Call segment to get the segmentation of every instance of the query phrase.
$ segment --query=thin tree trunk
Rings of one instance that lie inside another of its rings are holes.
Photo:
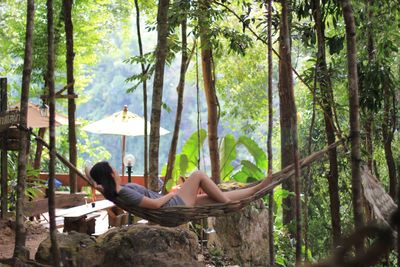
[[[5,219],[6,214],[8,211],[8,186],[7,182],[8,178],[8,158],[7,160],[8,154],[7,149],[3,148],[0,153],[1,157],[0,163],[1,165],[0,170],[1,168],[1,185],[0,190],[1,192],[0,219]],[[0,78],[0,112],[6,112],[8,103],[7,88],[7,78],[3,77],[5,78]],[[4,135],[0,138],[0,142],[5,146],[7,138],[7,133],[6,131],[1,134]]]
[[[41,143],[37,143],[36,148],[35,156],[33,164],[33,168],[36,169],[40,169],[41,158],[43,150],[43,146]],[[38,132],[38,136],[42,137],[43,139],[46,131],[46,128],[40,128]]]
[[[165,62],[167,54],[168,20],[168,16],[169,0],[159,0],[158,8],[157,23],[158,40],[157,41],[156,58],[154,79],[153,88],[152,108],[151,119],[150,144],[149,177],[150,179],[149,184],[149,188],[153,190],[159,190],[158,179],[159,150],[160,136],[159,132],[160,128],[161,111],[163,88],[164,72]]]
[[[288,206],[288,202],[284,203],[286,204],[284,219],[293,219],[289,217],[294,215],[296,222],[296,261],[298,264],[301,260],[302,229],[301,222],[300,183],[300,171],[298,151],[297,122],[297,111],[294,97],[293,80],[291,66],[290,32],[289,21],[289,1],[281,1],[282,7],[280,35],[280,53],[281,59],[279,62],[279,83],[280,101],[281,123],[281,156],[282,168],[286,167],[290,163],[295,163],[295,176],[284,186],[287,190],[295,192],[295,199],[291,198],[289,199],[291,206]],[[287,207],[294,207],[294,210],[288,210]]]
[[[146,189],[149,185],[148,178],[148,130],[147,123],[148,119],[147,108],[147,76],[145,64],[142,61],[141,64],[142,75],[146,75],[146,76],[145,80],[144,78],[142,83],[143,93],[143,103],[144,125],[144,181]],[[135,0],[136,18],[136,23],[138,40],[139,52],[141,59],[144,56],[143,49],[141,34],[140,25],[140,13],[138,0]]]
[[[54,81],[55,59],[54,31],[53,0],[47,0],[47,22],[48,44],[48,58],[47,81],[49,92],[49,133],[50,155],[49,168],[48,197],[49,211],[50,229],[51,249],[53,262],[53,266],[60,266],[60,254],[57,242],[57,230],[55,218],[55,184],[54,180],[55,174],[55,162],[56,158],[55,141],[55,86]]]
[[[390,104],[391,94],[390,96],[388,85],[384,83],[384,112],[384,116],[382,126],[382,134],[383,138],[384,146],[385,157],[388,169],[389,179],[389,194],[395,201],[397,198],[397,185],[396,168],[392,150],[392,145],[393,137],[392,126],[393,122],[391,122],[390,109]]]
[[[15,241],[14,257],[24,259],[28,258],[28,251],[25,246],[26,242],[26,230],[24,224],[24,216],[23,212],[24,208],[24,200],[26,173],[28,134],[28,131],[20,130],[20,142],[18,160],[18,172],[16,192],[17,196],[16,205],[16,218]],[[34,23],[34,0],[27,0],[27,16],[26,31],[25,46],[23,70],[22,80],[21,97],[20,125],[23,129],[27,127],[27,118],[29,95],[29,90],[32,68],[33,33]]]
[[[181,121],[183,106],[183,97],[185,85],[185,79],[188,62],[187,39],[187,20],[185,15],[181,23],[182,52],[181,64],[180,71],[180,77],[177,89],[178,96],[177,107],[175,122],[174,130],[172,139],[168,158],[167,171],[166,170],[165,184],[171,178],[174,165],[175,161],[176,151],[178,141],[180,125]]]
[[[341,0],[346,31],[347,49],[348,77],[349,103],[349,120],[350,128],[351,150],[351,162],[352,184],[352,198],[355,227],[357,231],[364,225],[362,206],[361,175],[360,172],[360,163],[361,159],[360,146],[360,132],[359,109],[358,73],[357,72],[356,42],[355,23],[352,8],[348,0]],[[361,255],[363,248],[363,244],[361,243],[357,245],[356,254]]]
[[[208,9],[210,4],[209,0],[203,0],[199,3],[202,15],[199,20],[201,51],[202,67],[204,87],[208,111],[208,138],[209,150],[211,165],[211,175],[214,182],[218,184],[220,183],[220,169],[218,143],[218,104],[215,87],[215,80],[213,74],[212,49],[212,45],[210,41],[210,31],[209,26],[210,22],[208,14]]]
[[[374,170],[373,165],[373,114],[370,110],[366,109],[364,113],[365,115],[365,121],[364,125],[365,135],[365,145],[367,157],[367,165],[373,174]],[[366,0],[366,8],[368,11],[368,20],[369,24],[366,30],[367,34],[367,40],[368,62],[370,64],[372,64],[375,57],[374,45],[372,27],[372,21],[373,13],[372,8],[373,4],[373,0]]]
[[[68,90],[67,88],[68,95],[73,96],[75,92],[74,91],[74,55],[75,57],[74,48],[73,29],[72,16],[72,12],[73,0],[63,0],[64,16],[65,29],[66,39],[66,58],[67,80]],[[77,164],[77,143],[75,121],[76,107],[75,98],[68,98],[68,129],[69,151],[69,160],[75,167]],[[75,193],[77,190],[77,177],[74,172],[70,171],[69,173],[70,179],[70,187],[71,193]]]
[[[325,129],[328,145],[329,145],[335,142],[335,131],[333,123],[334,120],[331,103],[331,99],[333,99],[333,95],[330,77],[327,70],[325,46],[324,27],[321,9],[319,0],[313,0],[312,4],[317,36],[318,49],[317,56],[317,79],[319,83],[321,91],[324,114]],[[330,202],[330,208],[332,232],[333,243],[334,247],[338,244],[341,236],[340,211],[340,205],[338,181],[338,173],[337,150],[334,148],[328,152],[330,168],[328,178],[327,176],[328,182]]]
[[[288,108],[294,106],[289,103],[294,102],[294,99],[290,99],[291,93],[293,90],[293,79],[291,71],[291,59],[290,38],[288,21],[287,6],[286,1],[282,1],[282,12],[280,24],[280,32],[279,53],[280,57],[279,62],[279,88],[280,116],[281,138],[281,169],[293,163],[293,158],[286,155],[293,155],[293,145],[291,135],[292,130],[291,115],[295,111]],[[294,219],[295,215],[294,209],[295,205],[295,201],[294,197],[287,197],[283,202],[283,222],[286,226]],[[286,182],[282,183],[282,187],[290,192],[294,192],[294,177],[290,177]]]
[[[308,220],[309,198],[311,190],[311,185],[312,177],[311,166],[308,166],[306,174],[304,176],[304,205],[305,207],[303,211],[304,213],[304,241],[305,261],[308,262],[309,260],[308,255],[309,245],[308,224]],[[311,123],[309,128],[308,147],[307,151],[309,156],[312,151],[312,138],[315,125],[316,109],[316,101],[317,79],[317,62],[315,69],[313,92],[313,99]]]
[[[371,172],[374,172],[373,163],[373,115],[371,111],[367,110],[366,110],[364,114],[365,116],[364,128],[365,134],[365,147],[367,158],[367,165]]]
[[[272,143],[273,119],[273,95],[272,91],[273,71],[272,45],[272,0],[269,0],[267,5],[268,27],[268,131],[267,142],[268,164],[268,172],[271,173],[273,168],[272,164],[273,160]],[[273,189],[269,195],[268,217],[269,239],[269,249],[270,265],[275,265],[274,232],[274,196]]]

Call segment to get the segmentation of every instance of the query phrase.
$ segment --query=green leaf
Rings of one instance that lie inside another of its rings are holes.
[[[231,177],[235,180],[239,182],[241,182],[246,183],[248,178],[247,172],[246,174],[244,171],[239,171],[237,172]]]
[[[167,191],[170,191],[175,184],[175,181],[172,179],[171,179],[167,181],[166,188]]]
[[[188,158],[186,154],[180,154],[179,166],[180,172],[180,176],[185,176],[187,172],[188,166],[189,165]]]
[[[243,182],[247,183],[255,180],[259,180],[263,178],[264,178],[264,173],[255,165],[251,162],[247,160],[242,160],[241,163],[241,167],[239,171],[237,172],[232,176],[236,181]]]
[[[264,178],[264,174],[262,170],[259,169],[256,165],[251,162],[247,160],[242,160],[241,162],[242,166],[241,170],[247,173],[249,178],[250,177],[254,178],[258,180]]]
[[[199,148],[201,148],[207,135],[206,131],[204,129],[200,129],[199,133],[198,131],[197,131],[190,136],[183,146],[181,153],[181,154],[185,154],[187,157],[188,163],[187,172],[189,172],[196,168],[198,159]]]
[[[233,135],[229,134],[222,139],[222,141],[220,149],[220,175],[221,179],[225,181],[228,180],[234,169],[234,168],[231,164],[232,161],[236,159],[236,143],[235,138]]]
[[[259,147],[257,143],[250,138],[246,136],[240,136],[238,140],[238,143],[244,145],[249,152],[254,158],[256,162],[257,167],[262,170],[266,171],[267,170],[268,162],[267,157],[264,151]]]

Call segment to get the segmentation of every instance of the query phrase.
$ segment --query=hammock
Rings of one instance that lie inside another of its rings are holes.
[[[211,217],[222,216],[229,213],[238,211],[252,202],[263,197],[279,184],[293,175],[295,171],[294,168],[294,164],[293,164],[272,175],[272,182],[267,186],[250,197],[237,201],[226,203],[216,203],[198,206],[175,206],[156,209],[147,209],[132,205],[125,205],[118,197],[113,201],[116,205],[130,213],[154,223],[164,226],[173,227],[195,220]],[[328,151],[336,147],[344,141],[340,140],[315,153],[299,161],[300,167],[304,167],[323,157]],[[56,156],[67,166],[75,172],[92,186],[96,188],[96,184],[89,175],[85,175],[81,172],[67,160],[56,152]],[[48,148],[49,146],[42,138],[35,136],[36,140]],[[258,182],[247,185],[250,186],[257,184]]]
[[[367,166],[361,166],[361,172],[362,184],[364,196],[373,211],[375,218],[384,224],[390,227],[390,220],[393,213],[397,210],[397,206],[389,194],[385,190],[379,182],[377,178],[372,175]]]
[[[175,206],[156,209],[147,209],[132,205],[124,205],[122,201],[117,197],[114,201],[116,205],[129,212],[149,221],[163,226],[174,227],[191,221],[210,217],[223,216],[229,213],[238,211],[245,207],[254,201],[261,198],[271,191],[283,181],[294,175],[294,165],[292,164],[280,171],[273,174],[271,184],[251,196],[241,200],[228,203],[216,203],[198,206]],[[326,152],[339,145],[341,141],[332,144],[326,148],[305,158],[300,161],[300,166],[304,167],[323,157]],[[255,183],[247,185],[250,186],[255,184]]]

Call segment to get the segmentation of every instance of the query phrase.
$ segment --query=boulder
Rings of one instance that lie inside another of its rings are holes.
[[[230,259],[236,264],[243,266],[267,266],[269,262],[268,220],[268,212],[262,200],[257,200],[241,211],[223,217],[211,218],[208,221],[209,227],[214,227],[215,233],[209,235],[208,245],[210,251],[215,250],[220,250],[224,256]]]
[[[73,231],[68,233],[57,233],[57,240],[60,251],[60,255],[63,266],[95,266],[102,262],[103,255],[101,253],[97,254],[97,243],[95,239],[89,235]],[[40,263],[44,264],[51,265],[52,261],[51,243],[50,236],[40,244],[36,254],[35,255],[35,260]]]
[[[197,261],[197,257],[199,249],[197,238],[195,234],[187,230],[179,228],[170,228],[152,225],[133,225],[125,227],[113,229],[95,239],[87,235],[74,232],[67,234],[60,234],[58,238],[63,264],[65,266],[116,266],[120,267],[129,266],[158,266],[162,267],[175,266],[205,266]],[[45,240],[40,246],[35,259],[40,262],[49,264],[51,262],[50,247],[50,240]]]

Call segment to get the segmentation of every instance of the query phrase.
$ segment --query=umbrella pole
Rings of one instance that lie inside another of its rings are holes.
[[[124,166],[125,168],[124,163],[125,150],[126,142],[126,137],[124,134],[122,137],[122,159],[121,157],[122,164],[122,168],[121,175],[123,178],[125,169]]]

